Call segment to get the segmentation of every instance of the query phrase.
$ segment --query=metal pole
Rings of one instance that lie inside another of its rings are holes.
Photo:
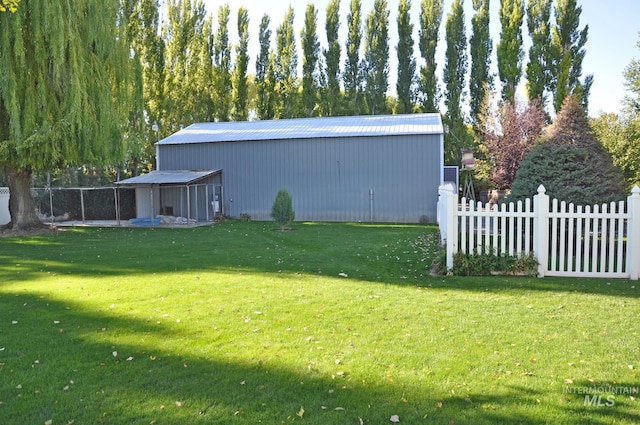
[[[191,216],[191,210],[190,191],[190,186],[187,185],[187,215],[188,223],[190,222]]]
[[[208,192],[209,186],[207,183],[205,186],[205,202],[206,218],[207,223],[209,220],[209,209]]]
[[[118,194],[119,193],[117,188],[113,186],[114,196],[115,214],[117,225],[120,226],[120,215],[119,211]]]
[[[51,186],[51,182],[50,171],[48,171],[47,174],[47,187],[49,192],[50,204],[50,225],[53,226],[54,222],[53,202]]]
[[[373,189],[370,189],[369,196],[370,194],[370,222],[373,223],[373,219],[374,201],[374,194]]]
[[[82,189],[80,189],[81,204],[82,222],[85,223],[85,215],[84,198],[84,190]]]

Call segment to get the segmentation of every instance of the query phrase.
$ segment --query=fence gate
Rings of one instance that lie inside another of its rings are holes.
[[[441,236],[447,247],[447,269],[453,268],[453,255],[458,252],[507,254],[513,256],[527,255],[532,252],[539,262],[538,276],[602,277],[638,279],[640,266],[640,188],[636,185],[625,202],[582,207],[555,200],[550,203],[545,188],[541,185],[533,199],[500,206],[469,202],[464,198],[458,204],[458,198],[450,186],[440,186],[439,213]]]

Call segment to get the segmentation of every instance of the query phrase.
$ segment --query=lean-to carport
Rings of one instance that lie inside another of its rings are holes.
[[[164,215],[173,216],[177,213],[190,221],[194,219],[198,221],[210,221],[217,215],[222,214],[222,170],[165,170],[163,171],[153,171],[147,174],[115,182],[122,187],[132,187],[136,189],[136,214],[138,218],[154,218],[158,215]]]

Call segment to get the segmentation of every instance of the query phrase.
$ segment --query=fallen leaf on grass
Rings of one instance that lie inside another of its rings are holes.
[[[395,423],[399,423],[400,421],[399,416],[397,415],[392,415],[390,418],[390,422]]]
[[[302,405],[299,411],[298,411],[296,415],[301,418],[304,416],[305,411]]]

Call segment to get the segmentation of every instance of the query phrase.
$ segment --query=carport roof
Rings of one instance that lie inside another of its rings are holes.
[[[382,115],[369,115],[337,117],[303,118],[271,120],[195,123],[159,141],[157,145],[168,145],[202,143],[296,139],[375,136],[419,134],[443,134],[443,127],[440,114],[433,113]]]
[[[116,182],[119,185],[140,185],[163,184],[191,184],[210,176],[220,172],[220,170],[163,170],[159,171],[151,171],[150,173],[130,178]]]

